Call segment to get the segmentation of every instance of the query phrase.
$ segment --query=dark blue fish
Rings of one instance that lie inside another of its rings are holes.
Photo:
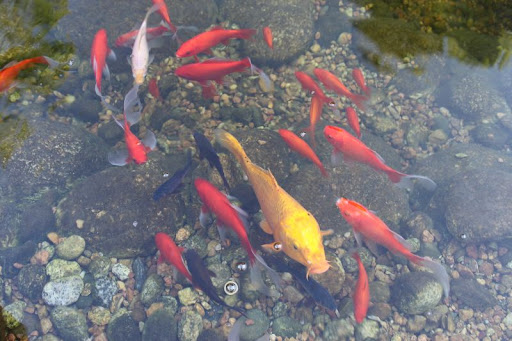
[[[304,289],[315,302],[321,306],[335,313],[339,318],[339,313],[334,299],[328,290],[310,276],[306,280],[306,268],[297,263],[293,263],[291,262],[287,264],[282,260],[274,257],[276,268],[281,272],[287,272],[293,275],[293,276],[301,285]]]
[[[208,139],[202,134],[196,131],[193,135],[197,146],[199,150],[199,156],[201,160],[205,158],[208,160],[210,167],[215,167],[218,171],[223,181],[225,187],[228,192],[230,192],[230,188],[224,173],[223,168],[217,153]]]
[[[180,187],[185,176],[190,172],[192,164],[192,157],[190,149],[187,154],[187,162],[185,166],[174,173],[171,178],[166,181],[156,189],[153,195],[153,199],[156,201],[160,200],[163,196],[169,195],[176,192],[176,190]]]
[[[229,309],[232,309],[241,313],[242,315],[247,316],[244,310],[240,308],[236,307],[232,307],[228,305],[221,299],[217,293],[216,289],[212,283],[211,276],[215,276],[215,274],[208,270],[202,259],[196,251],[192,249],[188,249],[183,252],[182,256],[186,263],[186,265],[192,277],[192,283],[194,286],[202,291],[213,301]]]

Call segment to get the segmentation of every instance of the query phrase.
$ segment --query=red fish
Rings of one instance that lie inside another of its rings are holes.
[[[114,116],[114,120],[122,129],[123,127],[126,146],[126,149],[110,152],[108,155],[109,162],[113,165],[122,166],[133,161],[137,164],[143,164],[148,161],[147,153],[156,147],[156,138],[153,132],[147,130],[144,138],[142,141],[130,131],[130,126],[134,124],[140,120],[141,114],[139,110],[135,111],[133,108],[140,103],[137,95],[138,87],[136,84],[127,94],[124,101],[124,122],[120,122]]]
[[[242,245],[246,251],[249,257],[251,279],[254,285],[263,293],[270,295],[270,290],[265,285],[262,279],[258,264],[265,268],[270,276],[278,286],[279,281],[279,277],[275,271],[268,267],[266,263],[261,256],[259,256],[253,248],[247,236],[246,224],[242,220],[241,215],[247,215],[242,210],[231,204],[227,197],[216,188],[216,187],[206,180],[201,178],[196,178],[194,184],[201,200],[203,204],[201,208],[200,220],[203,227],[208,219],[209,214],[213,213],[216,216],[219,232],[221,239],[225,239],[225,228],[230,228],[238,237]]]
[[[156,78],[151,78],[148,84],[148,89],[150,93],[155,99],[162,100],[157,83],[157,82]]]
[[[310,136],[312,146],[316,149],[315,128],[321,117],[323,107],[323,103],[321,97],[315,94],[311,100],[310,109],[310,123],[309,127],[305,128],[303,131],[308,133]]]
[[[370,294],[367,274],[364,266],[357,252],[353,252],[352,257],[357,261],[359,270],[359,274],[355,290],[353,296],[354,313],[355,319],[357,323],[361,323],[367,315],[370,299]]]
[[[272,31],[268,26],[263,28],[263,36],[266,43],[272,50],[273,48],[273,36]]]
[[[356,106],[362,110],[364,110],[364,106],[363,102],[368,99],[367,97],[350,92],[344,85],[335,75],[324,69],[316,68],[314,71],[315,76],[324,84],[325,88],[330,90],[336,93],[341,96],[344,96],[350,99]]]
[[[15,80],[19,73],[21,71],[30,67],[34,66],[34,64],[46,64],[53,68],[58,66],[58,62],[48,57],[44,56],[34,57],[35,58],[26,59],[20,62],[13,62],[9,63],[0,70],[0,93],[8,90],[16,85],[16,81]]]
[[[328,174],[323,165],[316,154],[309,146],[305,141],[292,132],[288,130],[284,129],[279,129],[279,133],[282,138],[290,148],[298,153],[304,157],[312,161],[320,170],[323,176],[327,177]]]
[[[351,107],[347,107],[346,112],[347,119],[350,127],[356,134],[359,139],[361,139],[361,135],[359,121],[356,111]]]
[[[300,71],[296,71],[295,74],[296,77],[299,81],[304,89],[311,92],[315,95],[319,97],[323,103],[331,104],[331,106],[334,102],[332,98],[326,96],[322,89],[319,86],[313,79],[312,77],[305,73]]]
[[[359,203],[343,198],[339,198],[336,203],[343,217],[352,227],[356,240],[361,247],[363,239],[369,247],[373,243],[382,245],[394,254],[400,254],[404,256],[413,263],[430,269],[441,284],[443,288],[445,296],[449,297],[449,278],[445,269],[441,264],[426,257],[421,257],[412,253],[408,247],[407,243],[400,235],[393,231],[378,217],[372,212]]]
[[[208,31],[202,33],[184,42],[179,48],[176,53],[177,58],[182,58],[194,56],[202,52],[211,53],[210,48],[220,43],[227,45],[230,39],[250,39],[257,31],[253,29],[227,30],[219,26],[217,26]]]
[[[115,47],[132,47],[137,35],[140,31],[137,29],[124,34],[118,37],[115,42]],[[160,37],[164,35],[170,31],[169,27],[163,25],[159,25],[161,26],[151,27],[147,28],[146,32],[147,40],[150,41]]]
[[[93,68],[94,73],[96,82],[95,91],[98,96],[103,99],[101,89],[102,75],[104,74],[107,79],[110,79],[110,73],[106,61],[107,55],[114,59],[116,58],[115,54],[108,46],[108,41],[107,34],[105,29],[100,29],[95,35],[92,45],[91,52],[91,64]]]
[[[159,10],[158,8],[159,13],[169,27],[169,28],[173,33],[177,33],[177,28],[172,24],[168,11],[168,9],[164,1],[165,0],[152,0],[153,4],[155,5],[159,5]]]
[[[183,262],[182,255],[184,248],[177,246],[170,236],[164,233],[159,232],[155,236],[155,241],[157,248],[160,252],[158,263],[165,261],[172,265],[183,275],[192,283],[192,276]]]
[[[352,76],[356,83],[366,95],[366,96],[370,96],[371,95],[371,91],[369,87],[366,84],[364,76],[361,70],[362,69],[356,68],[352,70]]]
[[[175,74],[180,77],[190,80],[199,82],[202,86],[204,98],[211,98],[216,95],[215,85],[210,81],[214,81],[219,84],[223,84],[223,79],[226,75],[237,72],[241,72],[247,69],[252,69],[253,67],[249,58],[245,58],[239,61],[211,59],[198,63],[194,63],[183,65],[176,69]]]
[[[427,190],[434,191],[437,185],[428,177],[417,175],[408,175],[397,171],[386,165],[380,155],[368,147],[361,141],[343,129],[335,126],[326,126],[324,129],[324,134],[329,143],[333,146],[332,159],[333,163],[338,163],[342,157],[349,161],[353,161],[366,164],[378,171],[385,173],[392,182],[404,188],[410,189],[413,185],[412,180],[416,178]]]

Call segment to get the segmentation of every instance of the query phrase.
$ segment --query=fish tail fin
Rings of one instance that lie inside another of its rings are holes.
[[[278,289],[281,288],[281,280],[277,272],[270,268],[266,263],[263,258],[259,255],[253,250],[251,250],[252,254],[254,257],[251,261],[250,270],[250,274],[251,282],[257,290],[266,295],[271,297],[276,295],[275,290],[274,292],[267,286],[265,284],[262,277],[261,272],[260,266],[265,269],[267,273],[270,278],[274,283]]]
[[[249,39],[258,31],[255,29],[240,29],[236,37],[240,39]]]
[[[395,170],[389,167],[390,168],[386,170],[387,177],[388,175],[389,180],[395,184],[399,184],[401,183],[400,187],[404,188],[412,188],[412,186],[408,187],[409,183],[407,180],[402,181],[403,178],[407,176],[407,174],[402,173]]]
[[[272,92],[274,89],[272,82],[267,74],[261,69],[257,67],[253,64],[252,63],[249,57],[247,57],[247,61],[249,62],[248,68],[249,66],[252,74],[257,73],[261,81],[263,86],[263,90],[266,92]]]
[[[315,131],[315,127],[313,126],[309,126],[305,128],[300,131],[303,132],[310,135],[310,141],[311,147],[315,150],[316,150],[316,146]]]
[[[365,111],[366,109],[364,102],[368,100],[368,97],[363,95],[354,94],[353,97],[350,98],[352,101],[360,110]]]
[[[49,67],[53,69],[57,68],[60,64],[59,62],[49,57],[45,56],[42,57],[44,61],[43,63],[49,64],[48,65]]]
[[[445,268],[442,264],[431,259],[427,257],[422,257],[415,255],[409,259],[414,263],[427,268],[431,270],[436,278],[440,283],[443,289],[445,297],[449,297],[450,288],[449,277],[447,272]]]
[[[210,99],[217,95],[217,93],[215,85],[213,82],[208,82],[204,84],[201,84],[203,98],[208,99]]]
[[[218,143],[222,146],[230,151],[235,157],[242,167],[245,173],[247,173],[246,165],[251,162],[238,140],[231,134],[221,129],[215,129],[215,138]]]
[[[126,95],[124,101],[124,111],[127,120],[130,126],[135,124],[140,121],[141,117],[141,109],[140,111],[142,105],[138,96],[139,85],[135,84]]]
[[[396,183],[400,187],[405,189],[410,190],[415,186],[413,180],[415,180],[423,187],[427,190],[431,192],[435,190],[437,186],[435,182],[429,178],[425,176],[417,175],[408,175],[400,173],[401,175],[398,181],[394,181],[388,172],[388,175],[392,182]]]
[[[327,177],[325,178],[329,177],[329,175],[327,171],[323,165],[324,164],[321,164],[318,166],[321,172],[322,176]]]

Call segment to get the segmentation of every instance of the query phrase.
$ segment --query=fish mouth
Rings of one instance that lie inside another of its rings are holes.
[[[139,85],[143,84],[144,80],[144,73],[141,71],[136,71],[134,77],[135,75],[135,84]]]
[[[309,275],[320,274],[326,272],[330,267],[330,265],[327,260],[326,260],[310,265],[307,270],[307,278]]]

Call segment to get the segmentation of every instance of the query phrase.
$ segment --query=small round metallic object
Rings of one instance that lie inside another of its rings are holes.
[[[236,268],[238,271],[243,272],[247,270],[247,263],[243,261],[236,263]]]
[[[225,283],[224,288],[224,292],[228,295],[235,295],[238,291],[239,288],[238,283],[233,280],[229,280]]]

